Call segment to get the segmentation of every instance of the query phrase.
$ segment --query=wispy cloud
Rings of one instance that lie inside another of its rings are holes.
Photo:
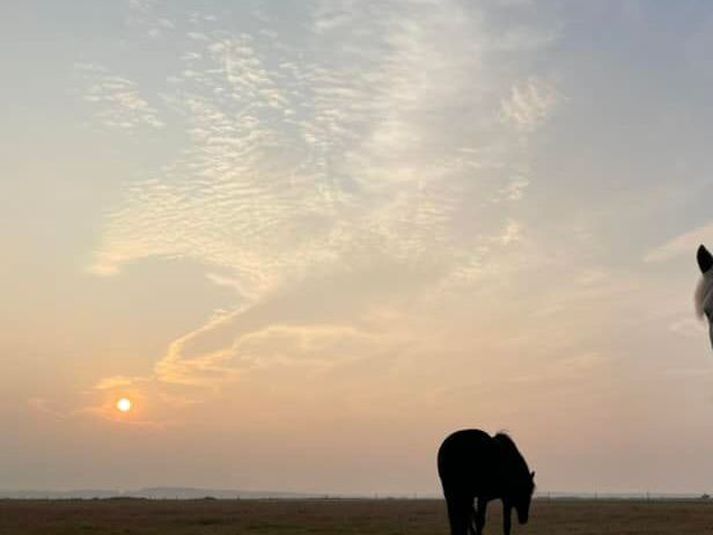
[[[167,74],[159,99],[175,114],[171,128],[181,128],[189,142],[176,159],[129,186],[125,200],[110,212],[90,271],[108,276],[126,264],[150,257],[193,259],[224,273],[210,276],[217,283],[233,287],[243,305],[176,340],[156,366],[155,378],[171,383],[208,384],[217,378],[238,377],[240,368],[263,360],[275,336],[291,347],[294,361],[322,362],[331,352],[326,349],[305,354],[299,348],[331,346],[337,338],[365,344],[371,338],[349,326],[304,325],[298,328],[268,321],[256,331],[237,333],[220,348],[189,355],[185,349],[206,333],[218,330],[247,310],[316,271],[341,269],[360,258],[389,259],[385,262],[434,266],[431,286],[453,278],[472,281],[493,252],[522,238],[522,227],[510,216],[507,205],[522,200],[530,180],[523,139],[547,119],[556,101],[554,88],[533,77],[523,82],[485,66],[490,53],[504,54],[502,45],[490,38],[481,13],[453,1],[375,4],[346,2],[319,2],[299,14],[305,21],[303,33],[284,36],[264,12],[250,14],[260,30],[242,33],[224,29],[216,19],[189,13],[179,22],[174,12],[170,29],[188,27],[180,40],[181,67]],[[167,123],[128,80],[115,81],[103,70],[85,69],[98,80],[88,94],[110,109],[97,117],[105,124],[162,126]],[[533,53],[535,39],[508,48],[506,54]],[[257,346],[262,356],[247,359]]]
[[[406,259],[464,246],[452,238],[452,226],[462,211],[474,211],[469,196],[520,199],[529,180],[507,160],[508,132],[499,129],[486,103],[498,99],[480,62],[488,42],[473,41],[473,21],[454,4],[420,4],[405,15],[392,6],[374,23],[368,5],[330,4],[314,11],[313,34],[305,37],[304,49],[292,53],[278,41],[270,44],[251,34],[232,34],[204,27],[188,33],[183,70],[171,76],[165,101],[182,112],[192,143],[182,156],[152,179],[133,185],[127,202],[112,213],[92,270],[110,274],[123,263],[147,256],[188,256],[233,269],[257,292],[273,287],[287,270],[293,273],[313,264],[336,259],[352,248],[375,247]],[[542,120],[548,97],[531,81],[516,116],[529,123]],[[450,122],[465,111],[474,121],[462,132],[453,132]],[[339,41],[339,49],[328,45]]]
[[[503,120],[513,125],[516,129],[524,131],[532,131],[548,119],[560,98],[553,86],[541,80],[531,78],[525,82],[514,85],[508,98],[504,99],[501,104]]]
[[[103,67],[94,64],[78,63],[75,68],[81,78],[83,85],[83,100],[91,105],[94,115],[94,120],[103,127],[112,129],[133,130],[144,127],[159,129],[165,125],[159,117],[159,112],[142,96],[136,83],[119,75],[113,74]]]
[[[28,406],[35,411],[47,415],[56,420],[63,420],[71,416],[71,412],[64,411],[57,409],[51,401],[47,399],[39,397],[32,397],[27,402]]]
[[[713,222],[688,231],[671,239],[664,243],[647,252],[644,258],[644,262],[664,262],[683,255],[689,255],[693,259],[696,251],[699,245],[711,240],[711,236],[713,236]]]
[[[96,390],[110,390],[119,389],[134,385],[146,381],[145,377],[137,376],[115,376],[102,379],[94,386]]]

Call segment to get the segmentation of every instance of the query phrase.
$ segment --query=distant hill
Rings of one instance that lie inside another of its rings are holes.
[[[82,489],[61,491],[53,490],[0,490],[0,499],[100,499],[123,498],[152,499],[174,499],[187,500],[207,498],[226,499],[264,499],[268,498],[283,499],[313,498],[324,497],[326,494],[317,494],[270,491],[252,491],[174,487],[153,487],[134,490],[123,491],[99,489]]]

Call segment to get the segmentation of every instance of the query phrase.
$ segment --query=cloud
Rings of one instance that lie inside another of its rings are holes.
[[[530,132],[545,122],[550,116],[559,100],[558,93],[551,84],[535,78],[531,78],[525,82],[514,85],[508,98],[504,99],[501,103],[502,117],[504,121],[522,131]]]
[[[136,83],[123,77],[111,73],[101,66],[85,63],[77,63],[75,69],[83,83],[83,100],[92,106],[95,122],[105,128],[124,130],[135,130],[141,128],[160,129],[164,127],[164,123],[159,117],[159,112],[142,96]]]
[[[394,341],[385,335],[367,332],[351,325],[322,324],[293,325],[289,324],[272,324],[265,327],[238,335],[228,347],[212,352],[202,352],[195,356],[185,355],[185,344],[173,345],[170,353],[155,365],[156,378],[163,383],[197,386],[212,386],[240,380],[240,374],[254,369],[291,366],[314,369],[333,366],[393,347]]]
[[[139,376],[113,376],[101,380],[93,387],[98,390],[112,390],[119,389],[134,385],[146,381],[145,377]]]
[[[520,240],[522,235],[522,230],[521,225],[514,221],[508,221],[508,222],[502,234],[498,239],[503,245],[509,245],[516,242]]]
[[[44,398],[37,397],[33,397],[28,399],[27,403],[30,408],[35,411],[51,417],[56,420],[64,420],[73,414],[70,412],[60,410],[55,407],[53,402]]]
[[[122,200],[109,211],[89,271],[102,275],[117,274],[124,265],[151,257],[168,259],[189,258],[202,263],[212,281],[234,291],[240,306],[175,340],[155,367],[154,380],[197,386],[238,379],[245,369],[260,362],[276,362],[289,356],[265,358],[276,337],[290,346],[293,361],[320,364],[342,352],[328,350],[340,337],[354,346],[364,343],[364,354],[377,351],[369,336],[352,326],[321,321],[299,327],[271,318],[249,331],[236,331],[206,351],[186,350],[210,332],[220,331],[251,309],[260,306],[317,273],[350,272],[356,281],[367,268],[373,280],[395,281],[390,266],[424,266],[424,275],[412,293],[476,282],[483,267],[495,273],[494,253],[522,239],[522,225],[511,215],[507,205],[523,201],[529,181],[527,146],[522,142],[550,113],[556,101],[552,87],[533,77],[523,84],[514,76],[488,67],[489,53],[518,61],[537,50],[534,38],[505,49],[490,37],[480,12],[455,2],[386,3],[379,5],[345,2],[319,2],[294,14],[304,23],[296,34],[284,33],[264,12],[248,14],[260,31],[227,31],[216,18],[194,14],[152,14],[170,21],[180,64],[165,73],[166,86],[150,98],[141,98],[138,85],[123,80],[114,85],[101,82],[111,77],[105,71],[86,70],[98,79],[95,104],[112,109],[96,116],[100,123],[169,127],[184,134],[187,145],[169,162],[129,185]],[[356,266],[362,259],[374,259],[372,267]],[[257,347],[261,356],[250,359],[244,355]],[[165,118],[157,110],[166,108],[173,113]],[[354,308],[352,320],[364,312]],[[150,106],[158,97],[163,107]]]
[[[169,77],[171,87],[162,95],[166,103],[183,115],[190,145],[180,157],[151,178],[131,185],[127,201],[111,212],[91,271],[103,274],[115,273],[121,265],[148,256],[187,257],[234,270],[246,293],[260,295],[281,283],[286,273],[297,274],[316,264],[335,261],[354,251],[381,250],[405,260],[428,254],[451,255],[454,249],[468,246],[452,236],[453,225],[464,211],[473,212],[472,196],[520,200],[529,181],[518,163],[509,133],[499,128],[487,103],[498,99],[481,64],[487,42],[474,41],[472,27],[481,23],[467,16],[455,3],[421,4],[403,14],[395,4],[375,21],[368,7],[345,2],[315,9],[312,33],[296,51],[251,34],[233,34],[201,25],[187,35],[183,69]],[[547,99],[541,84],[529,83],[515,115],[529,121],[541,120]],[[467,109],[461,133],[451,126]]]
[[[702,339],[706,329],[702,322],[690,317],[683,317],[685,318],[680,318],[672,322],[669,326],[669,330],[683,337]]]
[[[525,176],[519,175],[515,175],[508,184],[503,187],[500,192],[501,197],[495,199],[498,200],[504,199],[511,201],[517,201],[522,199],[526,188],[530,185],[530,180]]]
[[[695,252],[700,244],[711,240],[713,233],[713,222],[696,228],[671,239],[664,243],[647,252],[644,257],[644,261],[654,263],[667,261],[680,256],[686,255],[690,256],[693,263],[695,258]]]

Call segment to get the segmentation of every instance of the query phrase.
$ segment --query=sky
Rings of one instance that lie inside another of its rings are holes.
[[[172,486],[343,493],[439,493],[434,454],[443,438],[460,427],[510,432],[534,471],[540,491],[603,492],[701,492],[713,490],[713,357],[705,328],[693,311],[697,244],[713,244],[713,170],[709,146],[713,109],[713,5],[704,1],[530,2],[525,0],[295,1],[26,0],[0,6],[0,109],[0,244],[2,248],[0,330],[0,485],[6,489],[130,488]],[[123,415],[114,404],[121,397],[132,399],[133,409]]]

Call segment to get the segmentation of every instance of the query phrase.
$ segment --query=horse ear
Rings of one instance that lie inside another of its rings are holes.
[[[713,257],[704,245],[700,245],[697,252],[697,261],[700,269],[703,274],[710,270],[713,265]]]
[[[534,480],[535,472],[536,471],[532,471],[530,475],[532,477],[530,478]]]

